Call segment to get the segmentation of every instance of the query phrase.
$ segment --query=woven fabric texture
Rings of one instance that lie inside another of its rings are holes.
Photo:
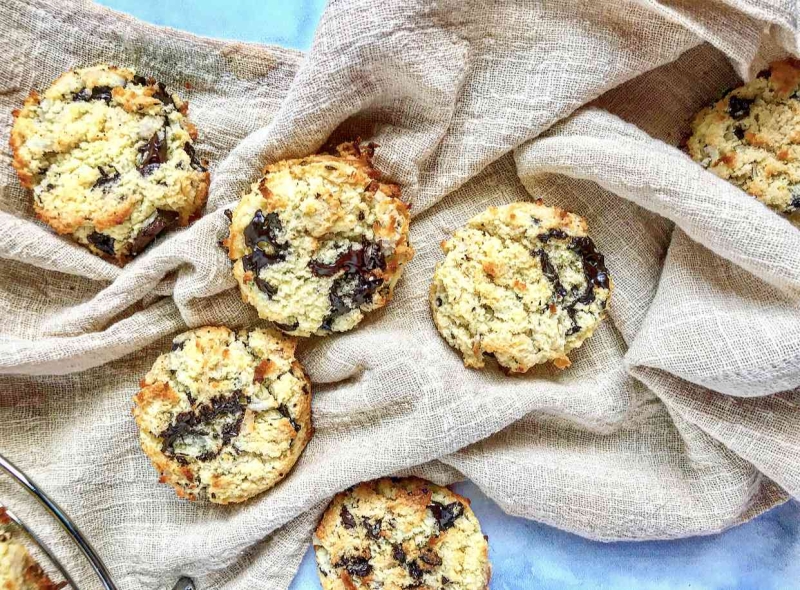
[[[800,53],[797,8],[793,0],[638,0],[518,2],[475,0],[413,1],[335,0],[327,7],[310,54],[248,44],[213,41],[146,24],[87,2],[72,0],[0,0],[0,143],[0,449],[49,491],[92,539],[122,589],[169,588],[181,574],[193,576],[201,589],[287,588],[321,510],[334,493],[361,480],[410,470],[444,482],[467,476],[508,511],[596,539],[656,539],[710,533],[738,524],[800,492],[800,231],[750,197],[702,169],[676,148],[696,111],[776,58]],[[176,332],[205,324],[250,325],[258,318],[241,300],[226,256],[217,243],[228,231],[223,209],[234,203],[266,163],[314,152],[329,138],[358,136],[380,143],[375,162],[413,204],[412,242],[417,252],[391,304],[350,333],[303,342],[298,352],[314,383],[313,411],[316,433],[296,467],[281,485],[242,506],[223,507],[180,501],[158,478],[139,447],[130,407],[140,379]],[[7,144],[13,108],[68,68],[102,62],[129,66],[160,79],[190,101],[190,116],[200,129],[199,154],[211,161],[212,182],[206,214],[192,226],[161,239],[122,270],[67,242],[34,219],[31,201],[12,172]],[[564,371],[542,366],[521,377],[468,370],[434,330],[426,296],[442,240],[486,206],[536,198],[585,216],[616,284],[609,318]],[[47,537],[87,588],[94,587],[89,569],[44,516],[3,479],[0,495]]]

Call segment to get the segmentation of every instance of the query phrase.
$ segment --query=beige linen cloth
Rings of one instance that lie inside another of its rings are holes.
[[[87,2],[59,0],[0,0],[0,142],[0,450],[42,484],[92,539],[122,589],[167,588],[182,574],[193,575],[201,589],[287,588],[322,508],[334,493],[361,480],[412,469],[444,482],[467,476],[507,511],[597,539],[652,539],[711,533],[742,522],[800,492],[800,231],[739,190],[705,171],[676,149],[693,113],[779,56],[799,53],[798,8],[793,0],[419,1],[335,0],[327,7],[310,53],[208,40],[143,23]],[[359,134],[380,144],[375,161],[413,205],[412,240],[417,252],[391,304],[350,333],[304,342],[299,353],[314,382],[315,437],[285,482],[245,505],[225,507],[179,501],[141,454],[130,410],[138,382],[175,332],[205,324],[246,325],[258,319],[240,300],[225,254],[216,243],[228,230],[223,214],[269,161],[312,153],[331,135],[344,138]],[[200,130],[199,152],[212,162],[212,183],[206,215],[186,230],[169,234],[124,269],[114,268],[33,220],[31,198],[18,185],[6,146],[14,107],[65,69],[99,62],[130,66],[153,75],[191,101],[191,117]],[[537,197],[585,216],[616,283],[609,318],[564,371],[542,366],[521,377],[469,370],[437,334],[428,312],[427,291],[442,240],[484,207]],[[87,587],[95,587],[88,569],[44,516],[0,476],[0,494],[47,536],[58,537],[57,549]]]

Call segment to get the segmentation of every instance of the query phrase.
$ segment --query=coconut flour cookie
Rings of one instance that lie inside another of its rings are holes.
[[[170,226],[187,225],[205,204],[209,181],[206,165],[197,157],[193,144],[197,130],[186,118],[188,104],[166,90],[163,84],[145,78],[128,69],[101,65],[66,72],[41,95],[32,91],[21,110],[15,111],[10,143],[14,155],[13,164],[24,187],[32,189],[36,215],[60,234],[68,235],[95,253],[120,264],[142,251],[157,235]]]
[[[12,540],[9,534],[0,532],[0,589],[5,590],[57,590],[66,586],[66,583],[54,583],[30,554],[24,546]],[[0,515],[0,523],[2,520],[2,515]]]
[[[483,368],[487,356],[494,357],[500,365],[514,372],[524,372],[535,365],[551,361],[561,369],[569,365],[568,353],[582,344],[594,331],[604,316],[611,293],[611,281],[603,259],[588,234],[586,223],[581,217],[537,202],[516,203],[500,207],[492,207],[473,218],[441,246],[447,256],[436,267],[430,293],[432,316],[439,331],[448,343],[459,351],[468,367]]]
[[[335,496],[324,514],[313,539],[320,579],[324,590],[403,590],[415,588],[433,590],[482,590],[488,588],[490,573],[487,541],[467,500],[446,489],[417,478],[386,478],[361,484]]]
[[[222,504],[243,501],[273,486],[285,476],[295,463],[312,435],[310,411],[310,384],[294,355],[296,341],[273,330],[254,329],[235,332],[223,327],[204,327],[184,333],[174,339],[171,352],[161,355],[141,384],[141,389],[135,397],[134,417],[140,430],[141,446],[161,475],[161,481],[173,485],[179,496],[191,499],[203,498]]]
[[[693,159],[718,176],[731,182],[776,211],[788,217],[795,225],[800,225],[800,60],[790,59],[774,63],[751,82],[731,91],[715,104],[699,112],[692,122],[692,134],[687,143],[687,150]]]
[[[300,159],[281,161],[266,167],[264,177],[243,197],[231,216],[230,237],[224,242],[234,263],[233,272],[240,286],[243,299],[255,307],[261,318],[271,321],[282,331],[299,336],[320,335],[350,330],[360,322],[366,313],[384,306],[390,299],[404,266],[414,255],[408,242],[409,220],[408,206],[399,199],[399,186],[378,182],[379,173],[370,165],[373,147],[347,143],[338,147],[338,155],[315,155]]]

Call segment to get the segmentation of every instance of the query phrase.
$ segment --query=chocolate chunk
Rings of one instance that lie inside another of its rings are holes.
[[[161,102],[165,105],[170,105],[175,106],[171,95],[167,92],[166,87],[163,83],[159,82],[157,84],[157,90],[153,93],[153,98],[155,98]]]
[[[386,262],[379,245],[371,242],[363,241],[360,249],[352,248],[339,255],[337,259],[330,265],[313,259],[309,264],[313,274],[318,277],[331,277],[343,270],[348,274],[363,273],[386,268]]]
[[[356,525],[356,521],[352,515],[345,506],[342,506],[340,513],[340,518],[344,527],[347,529],[353,529]]]
[[[190,158],[190,166],[194,169],[201,172],[206,172],[208,167],[205,167],[201,161],[197,156],[194,148],[191,143],[185,142],[183,148],[184,150]]]
[[[254,216],[244,231],[245,243],[249,248],[254,249],[261,243],[265,242],[277,251],[282,251],[288,247],[278,241],[279,235],[283,229],[281,220],[277,212],[271,212],[264,216],[260,208]]]
[[[740,140],[744,140],[745,135],[745,131],[742,127],[738,125],[734,127],[733,132],[736,138]]]
[[[351,248],[339,255],[333,263],[329,264],[313,260],[309,264],[313,274],[319,277],[330,277],[344,271],[342,275],[335,279],[329,292],[330,310],[322,325],[323,329],[330,330],[333,322],[336,318],[347,313],[351,310],[371,302],[374,294],[383,284],[383,279],[372,274],[375,270],[382,270],[386,268],[386,261],[379,245],[365,240],[359,248]]]
[[[176,351],[181,350],[183,349],[185,345],[185,341],[173,341],[171,348],[171,351]]]
[[[361,556],[357,556],[345,560],[344,567],[350,575],[361,577],[367,576],[372,571],[372,567],[367,558]]]
[[[568,293],[560,282],[560,278],[547,253],[542,249],[540,249],[532,253],[539,257],[543,275],[552,284],[554,297],[562,298]]]
[[[187,456],[176,452],[174,446],[180,439],[191,436],[216,437],[212,423],[221,418],[226,420],[219,432],[219,448],[215,451],[209,451],[197,457],[198,461],[207,461],[216,457],[231,441],[240,431],[246,406],[250,399],[237,390],[229,396],[218,395],[205,404],[195,409],[180,413],[168,427],[157,436],[162,439],[162,452],[166,455],[174,458],[179,461],[187,462]]]
[[[277,322],[272,323],[279,329],[284,332],[291,332],[295,330],[299,327],[299,321],[295,320],[292,324],[284,324]]]
[[[441,297],[437,297],[435,301],[435,303],[437,307],[441,307],[443,303]]]
[[[158,168],[163,163],[167,161],[168,155],[168,151],[166,137],[166,128],[162,127],[154,133],[152,137],[144,144],[138,148],[139,155],[137,160],[137,170],[144,176],[148,176]]]
[[[114,245],[115,241],[111,236],[96,232],[93,232],[87,236],[87,240],[99,250],[111,256],[115,255]]]
[[[289,412],[288,408],[283,403],[278,408],[279,413],[285,418],[288,419],[291,425],[297,433],[301,430],[301,426],[296,423],[294,419]]]
[[[382,520],[378,520],[372,523],[368,518],[364,517],[362,521],[365,528],[368,536],[376,540],[381,539],[381,530]]]
[[[275,255],[269,254],[257,247],[253,252],[242,257],[242,262],[244,270],[253,273],[253,279],[258,289],[270,298],[274,296],[277,292],[277,288],[260,278],[259,273],[262,268],[275,264],[284,260],[283,252]]]
[[[445,505],[435,501],[433,501],[428,507],[431,511],[439,526],[440,530],[447,530],[453,526],[457,518],[463,515],[464,509],[463,505],[458,501]]]
[[[441,579],[441,583],[442,585],[446,585],[450,583],[450,581],[446,576],[442,576]]]
[[[228,209],[224,209],[223,213],[230,223],[232,220],[233,214],[232,210]]]
[[[538,235],[537,238],[544,243],[546,243],[552,239],[563,239],[569,236],[562,230],[558,229],[552,229],[547,232]]]
[[[747,99],[732,95],[728,98],[728,111],[732,118],[739,120],[749,115],[751,106],[755,99]]]
[[[426,564],[430,566],[438,566],[442,564],[442,559],[431,547],[426,547],[421,549],[419,555],[419,559]]]
[[[78,101],[87,102],[101,100],[107,103],[110,103],[112,96],[112,88],[108,86],[96,86],[90,90],[89,88],[84,88],[73,96],[74,101]]]
[[[609,289],[609,281],[608,272],[604,260],[604,256],[598,252],[593,241],[588,236],[573,238],[570,248],[578,254],[582,260],[584,274],[588,284],[605,289]]]
[[[419,580],[423,578],[424,572],[416,561],[412,561],[407,564],[407,568],[409,575],[415,580]]]
[[[132,81],[136,84],[143,86],[147,86],[148,82],[146,78],[140,75],[134,75]]]
[[[757,74],[757,78],[769,78],[771,75],[771,71],[768,67],[767,69],[762,70]]]
[[[406,554],[401,544],[394,544],[392,547],[392,555],[396,561],[402,563],[406,563]]]
[[[139,232],[133,241],[130,250],[131,254],[135,256],[144,250],[161,232],[175,224],[179,217],[178,213],[173,211],[157,210],[155,215],[151,221]]]
[[[100,173],[100,177],[96,180],[92,188],[102,188],[118,181],[120,177],[120,174],[117,169],[111,166],[112,174],[107,173],[102,167],[97,167],[98,172]]]

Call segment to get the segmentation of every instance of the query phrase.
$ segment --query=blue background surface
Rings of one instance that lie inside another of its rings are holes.
[[[454,486],[458,492],[472,499],[473,508],[490,540],[490,555],[494,570],[492,590],[564,589],[641,590],[800,590],[800,503],[792,501],[746,524],[718,535],[674,541],[606,544],[589,541],[542,524],[506,515],[471,483]],[[147,21],[213,37],[274,44],[304,50],[308,48],[326,0],[101,0],[101,4],[126,12]],[[316,576],[313,554],[309,551],[290,590],[316,590],[320,588]]]

